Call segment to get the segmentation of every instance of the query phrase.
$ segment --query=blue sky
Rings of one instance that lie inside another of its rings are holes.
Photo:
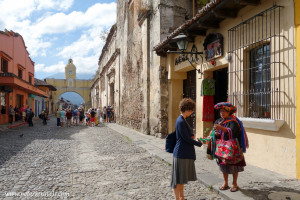
[[[101,53],[104,42],[100,38],[101,33],[105,30],[109,30],[112,25],[116,22],[116,0],[0,0],[0,30],[8,29],[17,32],[23,36],[26,45],[31,58],[35,63],[35,77],[41,79],[52,76],[56,74],[64,71],[64,67],[67,63],[70,56],[77,69],[77,73],[82,73],[94,75],[98,67],[98,60]]]

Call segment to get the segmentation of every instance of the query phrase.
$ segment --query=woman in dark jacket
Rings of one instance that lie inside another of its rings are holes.
[[[215,105],[215,109],[216,109],[220,110],[220,114],[221,118],[217,120],[216,121],[214,127],[216,131],[215,134],[216,134],[216,138],[221,138],[222,135],[224,135],[224,139],[225,141],[229,140],[229,135],[228,131],[232,133],[232,138],[236,138],[240,144],[244,144],[242,142],[241,128],[237,120],[233,114],[234,113],[236,112],[236,107],[230,103],[228,102],[222,102]],[[231,192],[234,192],[238,190],[237,180],[238,176],[238,173],[244,171],[244,166],[246,166],[245,160],[244,157],[241,161],[235,164],[228,164],[224,162],[220,159],[218,159],[219,167],[220,170],[223,174],[224,182],[222,186],[221,185],[220,190],[224,190],[229,189],[228,182],[228,174],[232,174],[233,176],[233,181],[232,186],[230,189]],[[245,148],[241,146],[242,145],[240,145],[240,148]]]
[[[193,181],[197,180],[195,166],[194,161],[196,160],[196,156],[195,152],[194,145],[201,147],[202,143],[199,141],[194,141],[195,137],[191,128],[186,121],[186,118],[190,116],[194,111],[195,107],[195,103],[192,99],[188,98],[184,98],[179,104],[181,115],[177,119],[175,124],[176,138],[176,145],[173,152],[173,162],[172,169],[171,186],[174,190],[176,200],[180,199],[184,199],[184,185],[189,181]]]

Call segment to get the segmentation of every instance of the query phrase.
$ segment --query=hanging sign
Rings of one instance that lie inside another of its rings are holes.
[[[206,38],[203,44],[204,48],[205,56],[206,61],[209,61],[217,58],[223,56],[223,36],[219,33],[210,33]]]

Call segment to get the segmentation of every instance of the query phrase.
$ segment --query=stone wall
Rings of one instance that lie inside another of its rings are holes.
[[[144,133],[161,137],[168,134],[168,93],[167,72],[165,59],[158,56],[152,49],[173,30],[183,23],[186,17],[191,14],[191,5],[178,0],[153,0],[131,1],[129,6],[127,0],[117,0],[117,27],[116,46],[120,48],[120,59],[119,63],[121,76],[120,77],[120,112],[117,118],[117,123],[133,128]]]

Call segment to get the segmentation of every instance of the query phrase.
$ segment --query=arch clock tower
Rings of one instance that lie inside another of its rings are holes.
[[[74,64],[73,65],[73,60],[71,59],[69,59],[68,63],[65,67],[65,77],[67,81],[67,86],[70,87],[74,87],[74,81],[76,78],[76,68]]]

